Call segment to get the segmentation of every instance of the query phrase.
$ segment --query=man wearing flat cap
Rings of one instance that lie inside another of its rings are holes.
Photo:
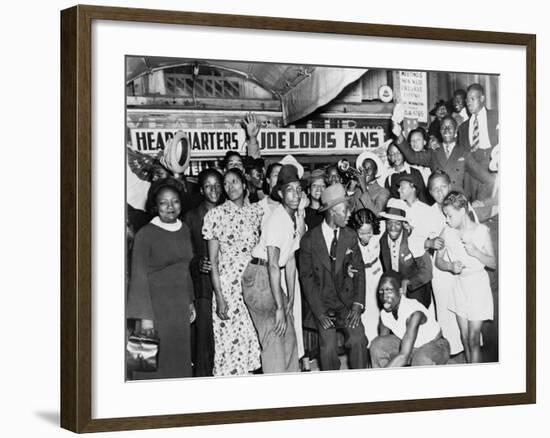
[[[345,346],[349,353],[348,366],[353,370],[367,367],[367,340],[361,318],[365,303],[365,269],[356,234],[346,226],[351,213],[348,203],[349,199],[343,186],[337,183],[326,188],[321,197],[322,206],[320,210],[324,213],[324,220],[320,225],[307,232],[300,243],[299,266],[303,292],[312,312],[311,316],[303,322],[305,326],[318,331],[320,348],[320,370],[340,370],[340,361],[338,357],[337,330],[343,330],[345,337]]]
[[[269,373],[300,372],[296,333],[293,314],[296,289],[296,269],[295,252],[299,247],[301,237],[305,228],[303,211],[297,214],[302,198],[304,181],[299,177],[297,167],[291,164],[284,164],[279,172],[277,183],[272,190],[271,196],[281,203],[275,208],[262,226],[260,241],[252,252],[252,259],[243,274],[243,296],[258,334],[261,350],[262,372]],[[286,282],[286,294],[282,286],[282,275],[283,271]]]

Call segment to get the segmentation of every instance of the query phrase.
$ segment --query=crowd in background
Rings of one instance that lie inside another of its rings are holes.
[[[190,157],[183,137],[168,145],[162,158],[152,164],[144,176],[128,169],[128,282],[126,313],[128,332],[155,333],[160,340],[159,366],[156,372],[131,373],[130,379],[234,375],[309,371],[314,360],[320,370],[340,369],[343,354],[348,368],[446,364],[452,360],[472,363],[498,359],[497,313],[498,189],[498,111],[486,108],[484,88],[474,83],[465,90],[457,90],[449,101],[436,102],[431,124],[406,132],[399,116],[392,117],[392,140],[387,149],[387,161],[367,149],[352,164],[344,161],[306,171],[294,155],[266,166],[257,141],[260,125],[252,113],[242,121],[247,135],[246,154],[227,152],[219,168],[207,168],[198,175],[198,192],[194,194],[182,173]]]

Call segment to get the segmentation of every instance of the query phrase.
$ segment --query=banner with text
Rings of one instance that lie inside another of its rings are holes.
[[[260,131],[258,138],[262,155],[275,155],[298,154],[307,155],[358,154],[368,148],[376,148],[382,146],[384,142],[384,129],[372,129],[268,129]],[[198,129],[182,130],[187,134],[191,147],[191,158],[220,158],[229,150],[242,151],[245,144],[245,132],[241,129],[228,129],[218,130]],[[132,148],[140,152],[155,155],[164,148],[167,142],[176,135],[177,130],[163,129],[130,129]]]

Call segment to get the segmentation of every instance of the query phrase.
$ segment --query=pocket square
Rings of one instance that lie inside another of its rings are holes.
[[[410,253],[409,253],[405,256],[404,257],[404,261],[406,261],[412,258],[412,254]]]
[[[457,161],[463,161],[466,159],[464,157],[460,157]]]

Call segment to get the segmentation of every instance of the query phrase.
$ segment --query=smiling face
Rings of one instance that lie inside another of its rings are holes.
[[[388,219],[386,222],[386,229],[389,236],[391,240],[395,241],[401,236],[403,228],[403,222],[399,220],[393,219]]]
[[[440,130],[441,134],[444,143],[452,143],[456,138],[456,131],[457,127],[456,122],[453,118],[448,117],[441,121]]]
[[[178,193],[172,188],[167,187],[160,190],[156,197],[156,206],[158,211],[158,215],[160,219],[163,223],[175,223],[178,217],[181,212],[181,201]]]
[[[226,170],[228,170],[232,168],[237,168],[241,170],[244,174],[244,168],[243,161],[241,156],[237,154],[231,154],[227,159],[226,166]]]
[[[472,89],[467,92],[467,101],[466,99],[468,110],[471,114],[478,114],[482,110],[485,105],[485,97],[481,91],[476,89]]]
[[[327,173],[327,177],[329,184],[330,185],[332,185],[338,183],[342,184],[342,179],[336,168],[332,167],[328,169]]]
[[[219,201],[222,192],[221,181],[220,177],[212,174],[207,177],[204,182],[201,188],[201,192],[207,201],[213,204],[217,204]]]
[[[317,201],[320,201],[321,196],[323,192],[326,188],[326,184],[324,180],[324,178],[320,177],[322,178],[314,179],[310,187],[310,194],[311,198]]]
[[[228,172],[224,177],[224,189],[228,197],[231,201],[235,201],[244,198],[245,187],[241,179],[233,172]]]
[[[465,106],[466,104],[464,96],[461,94],[455,94],[453,98],[453,107],[456,113],[460,113]]]
[[[366,246],[369,242],[374,234],[374,232],[372,224],[368,223],[366,223],[361,226],[357,231],[358,237],[361,244],[361,245]]]
[[[383,309],[387,312],[391,312],[395,310],[399,307],[401,296],[398,283],[395,279],[391,278],[382,278],[378,288],[378,294],[379,300]]]
[[[412,149],[416,152],[422,151],[424,149],[426,142],[421,132],[416,131],[411,134],[410,143]]]
[[[398,191],[400,195],[400,199],[410,203],[416,200],[417,196],[416,195],[416,189],[414,185],[410,182],[409,181],[401,180],[399,186]]]
[[[404,157],[396,146],[392,144],[388,148],[387,152],[387,156],[389,161],[392,165],[394,167],[399,167],[403,165],[404,161]]]
[[[450,190],[450,186],[449,182],[447,178],[443,176],[438,176],[440,177],[433,178],[430,182],[429,190],[430,194],[436,202],[437,204],[441,205],[446,197]]]
[[[447,107],[444,105],[440,105],[436,110],[435,114],[437,118],[438,119],[440,120],[447,115],[448,115]]]

